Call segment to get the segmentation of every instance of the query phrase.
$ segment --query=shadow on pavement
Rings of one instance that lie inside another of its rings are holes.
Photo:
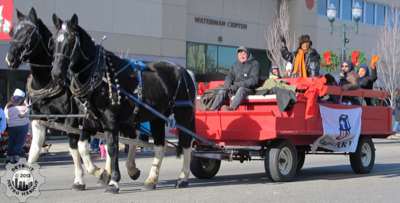
[[[308,168],[303,169],[297,176],[293,182],[301,182],[319,180],[342,180],[358,178],[369,177],[382,176],[382,178],[392,178],[400,176],[400,164],[375,164],[373,171],[368,174],[355,174],[349,165],[328,166]],[[260,173],[247,174],[233,175],[228,175],[218,176],[218,175],[211,179],[203,179],[191,178],[189,187],[191,188],[236,185],[271,184],[286,184],[282,182],[276,183],[269,180],[269,179],[264,172]],[[136,183],[127,183],[121,184],[121,194],[125,193],[144,192],[149,191],[144,189],[143,188],[143,183],[134,182]],[[163,180],[157,186],[157,190],[175,189],[175,180]]]

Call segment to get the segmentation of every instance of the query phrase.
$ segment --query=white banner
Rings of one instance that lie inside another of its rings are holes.
[[[355,152],[357,147],[358,142],[361,131],[361,122],[362,108],[360,107],[349,109],[336,109],[327,107],[320,105],[320,111],[322,119],[323,129],[323,135],[315,141],[312,145],[312,152],[316,151],[318,147],[324,148],[336,152]]]

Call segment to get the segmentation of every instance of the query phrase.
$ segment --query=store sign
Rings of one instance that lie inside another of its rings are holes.
[[[10,38],[9,33],[11,29],[11,25],[13,14],[14,7],[13,6],[13,0],[0,0],[0,40],[6,40],[6,41],[10,40]]]
[[[204,17],[194,17],[194,21],[195,23],[204,24],[210,25],[227,27],[239,29],[246,30],[247,28],[247,24],[230,21],[221,20],[219,19],[215,19]]]

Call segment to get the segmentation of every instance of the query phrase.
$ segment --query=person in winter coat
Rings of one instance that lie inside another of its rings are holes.
[[[7,130],[9,137],[8,142],[7,157],[7,161],[14,163],[18,162],[20,157],[24,157],[25,155],[23,150],[23,146],[25,145],[26,138],[29,128],[28,108],[24,102],[25,97],[25,93],[20,89],[16,89],[10,101],[5,108],[5,113],[8,127]]]
[[[348,61],[346,61],[341,64],[341,68],[339,84],[340,85],[342,90],[354,90],[359,88],[359,78],[358,74],[354,71],[354,68],[352,63]],[[348,104],[359,105],[360,103],[358,98],[356,97],[351,97],[345,96],[342,98],[342,102]]]
[[[210,110],[216,110],[220,109],[224,102],[227,97],[234,94],[234,99],[230,103],[226,110],[233,110],[237,109],[243,99],[253,92],[258,83],[259,79],[259,63],[254,59],[253,59],[248,50],[245,47],[241,46],[237,50],[237,60],[235,64],[231,68],[229,73],[225,78],[224,85],[222,89],[218,90],[215,99],[211,105]]]
[[[376,64],[374,64],[371,68],[371,75],[369,69],[369,68],[366,64],[362,64],[361,66],[360,64],[360,68],[358,72],[359,80],[359,84],[360,88],[367,89],[373,89],[373,85],[374,83],[377,79],[377,73]],[[365,101],[367,105],[372,105],[371,98],[365,98]]]
[[[319,76],[320,64],[320,56],[316,50],[312,48],[312,42],[309,35],[302,35],[299,39],[299,45],[296,51],[293,53],[289,51],[286,45],[286,40],[282,35],[281,38],[282,46],[281,50],[281,54],[284,59],[289,62],[293,63],[293,69],[291,75],[295,77],[314,77]]]
[[[6,119],[5,114],[2,108],[0,106],[0,142],[2,138],[2,135],[6,129]]]
[[[278,79],[282,78],[280,72],[279,68],[276,66],[272,66],[271,71],[269,77],[269,79]]]

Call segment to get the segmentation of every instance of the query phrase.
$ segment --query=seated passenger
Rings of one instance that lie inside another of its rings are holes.
[[[376,64],[374,64],[371,68],[371,76],[369,73],[369,69],[367,65],[366,64],[362,64],[358,72],[359,78],[359,82],[360,88],[367,89],[373,89],[373,85],[374,83],[377,79],[377,75]],[[371,98],[365,98],[365,101],[367,105],[372,105]]]
[[[328,73],[329,74],[325,74],[324,76],[326,80],[326,85],[333,86],[337,86],[338,84],[334,76]],[[320,100],[332,103],[338,103],[340,98],[336,95],[331,95],[329,94],[325,96]]]
[[[342,63],[341,68],[339,84],[341,86],[342,90],[354,90],[359,88],[359,78],[357,74],[354,70],[352,62],[346,61]],[[359,105],[360,103],[357,97],[350,97],[344,96],[342,99],[342,103],[349,104]]]
[[[289,74],[295,77],[312,77],[319,76],[320,62],[320,56],[316,50],[312,48],[312,42],[309,35],[302,35],[299,39],[299,45],[297,49],[293,54],[288,49],[286,45],[286,40],[282,35],[281,38],[282,46],[281,50],[281,54],[284,59],[289,62],[293,63],[293,71]]]
[[[233,110],[237,109],[243,99],[245,98],[254,91],[254,89],[258,83],[259,77],[259,63],[254,59],[251,56],[246,48],[241,45],[237,50],[237,60],[235,64],[231,68],[228,74],[225,79],[223,88],[218,91],[214,101],[211,106],[210,110],[216,110],[220,109],[223,104],[228,96],[234,95],[235,96],[229,107],[225,110]]]
[[[281,78],[280,71],[278,67],[276,66],[272,66],[271,71],[269,75],[269,79],[277,79]]]

